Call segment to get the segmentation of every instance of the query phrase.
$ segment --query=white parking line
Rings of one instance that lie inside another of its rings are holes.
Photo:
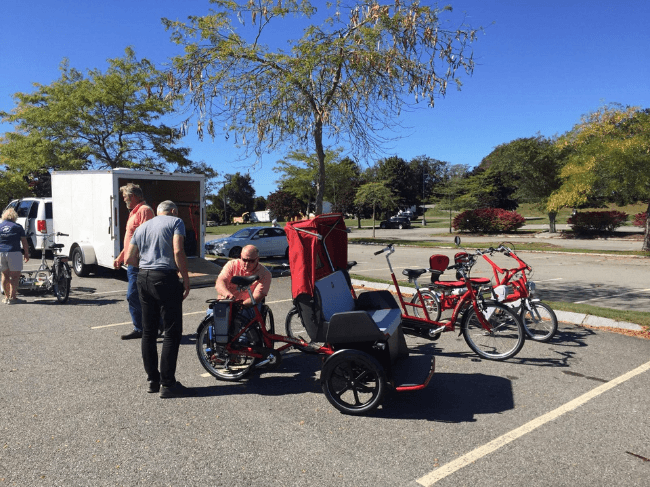
[[[132,325],[132,321],[127,321],[129,322],[124,322],[104,325],[96,326],[89,328],[92,329],[100,329],[114,327],[119,326]],[[191,312],[187,313],[184,313],[183,316],[189,316],[199,314],[205,314],[207,310],[202,310],[200,311]],[[293,301],[290,299],[286,299],[280,300],[273,301],[266,303],[267,305],[279,303]]]
[[[579,301],[575,302],[575,304],[579,304],[584,303],[591,301],[601,300],[605,298],[610,298],[629,295],[631,294],[635,294],[650,291],[650,289],[637,289],[639,290],[635,290],[625,293],[624,293],[613,295],[607,295],[604,297],[600,297],[592,298],[587,300]]]
[[[650,369],[650,361],[586,393],[556,409],[537,418],[509,432],[474,450],[416,480],[418,484],[426,487],[430,486],[472,463],[545,424],[575,409],[611,389]]]

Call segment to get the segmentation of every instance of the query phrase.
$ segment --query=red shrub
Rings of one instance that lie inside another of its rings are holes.
[[[493,233],[512,232],[525,225],[525,218],[514,211],[509,211],[498,208],[483,208],[475,210],[467,210],[457,215],[452,222],[454,229],[458,231],[464,231],[476,233]]]
[[[634,214],[633,220],[632,222],[634,226],[643,227],[645,227],[647,216],[647,212],[642,212],[644,213],[639,213],[635,215]]]
[[[593,211],[591,212],[579,212],[570,217],[567,222],[572,228],[574,232],[581,234],[593,233],[612,232],[626,222],[628,217],[626,213],[618,211]]]

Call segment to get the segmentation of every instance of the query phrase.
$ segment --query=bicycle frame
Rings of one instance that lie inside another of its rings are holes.
[[[452,315],[449,321],[435,321],[431,319],[425,305],[416,276],[412,277],[419,300],[421,304],[406,302],[403,297],[393,269],[390,260],[390,256],[395,250],[391,243],[386,249],[374,254],[377,254],[387,250],[386,258],[399,301],[403,311],[402,318],[407,324],[415,326],[422,326],[433,325],[437,328],[430,330],[430,334],[435,334],[446,331],[454,331],[456,323],[460,314],[470,302],[476,313],[478,319],[482,327],[489,332],[492,328],[488,322],[479,306],[477,297],[478,295],[471,282],[469,275],[462,267],[452,266],[452,268],[459,268],[467,289],[458,299],[453,309]],[[409,314],[409,307],[422,309],[425,316],[424,318]]]
[[[295,345],[305,345],[304,340],[296,339],[288,336],[271,333],[266,329],[264,318],[253,296],[250,286],[240,287],[240,290],[246,289],[253,305],[255,316],[230,339],[225,347],[227,352],[235,355],[239,355],[265,360],[257,366],[262,366],[271,361],[269,357],[272,352],[280,353],[290,348]],[[254,347],[242,345],[238,340],[253,326],[258,326],[263,338],[263,347]],[[327,343],[315,352],[327,355],[331,355],[335,352]],[[285,344],[276,349],[274,349],[274,342],[280,342]]]
[[[502,252],[507,256],[515,259],[518,263],[518,267],[509,269],[505,269],[501,268],[488,257],[486,252],[481,255],[492,267],[496,285],[492,288],[495,289],[499,286],[512,286],[512,293],[507,293],[506,287],[506,293],[501,301],[505,303],[512,302],[522,299],[529,298],[530,294],[527,285],[528,279],[525,271],[532,271],[531,267],[518,257],[512,250],[500,246],[496,249],[489,250]],[[512,278],[521,272],[521,277],[515,280]],[[504,276],[500,279],[499,277],[500,273]]]

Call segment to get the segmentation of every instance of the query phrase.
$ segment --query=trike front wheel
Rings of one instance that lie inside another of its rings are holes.
[[[228,381],[237,381],[248,375],[259,359],[231,353],[226,350],[226,344],[221,344],[214,341],[214,336],[212,324],[212,316],[208,316],[204,321],[197,332],[197,338],[196,347],[199,360],[202,366],[212,375],[218,379]],[[262,338],[258,329],[251,328],[244,335],[249,345],[258,345],[262,343]]]
[[[464,338],[469,347],[482,358],[493,360],[504,360],[514,356],[522,349],[525,339],[525,332],[521,321],[517,315],[508,307],[499,303],[486,304],[483,314],[490,327],[489,331],[482,326],[473,307],[467,310],[462,326],[462,330]]]
[[[347,349],[338,351],[326,360],[321,373],[321,383],[323,392],[331,404],[344,414],[357,415],[366,414],[377,408],[382,401],[387,387],[384,369],[372,356],[360,351]]]
[[[528,303],[522,303],[521,320],[527,336],[535,341],[544,342],[549,342],[556,334],[558,326],[557,318],[552,308],[545,303],[536,301],[528,301]]]

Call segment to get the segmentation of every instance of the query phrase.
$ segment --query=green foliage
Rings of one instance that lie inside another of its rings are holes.
[[[36,84],[34,93],[14,93],[16,106],[11,113],[0,112],[3,121],[13,124],[16,130],[4,134],[0,142],[0,164],[4,165],[7,172],[29,182],[36,178],[46,178],[48,171],[126,167],[138,169],[191,170],[193,164],[187,157],[190,151],[186,148],[174,147],[181,137],[181,133],[161,123],[158,119],[173,110],[175,98],[154,87],[163,85],[162,75],[147,59],[137,60],[132,49],[128,48],[123,58],[110,59],[107,71],[103,73],[96,69],[88,71],[87,77],[64,61],[60,66],[61,77],[48,86]],[[16,191],[24,191],[24,186],[18,185]]]
[[[419,0],[398,0],[381,5],[360,0],[353,1],[313,2],[306,0],[211,0],[215,8],[208,16],[190,17],[188,23],[163,19],[175,42],[185,47],[185,54],[175,58],[172,83],[178,93],[186,93],[200,118],[197,124],[199,137],[206,132],[214,138],[217,125],[223,126],[227,136],[234,134],[235,143],[258,156],[279,150],[286,145],[315,153],[319,164],[316,182],[316,212],[320,214],[326,189],[324,141],[345,140],[353,151],[365,157],[388,140],[382,136],[384,129],[397,127],[401,109],[421,101],[432,107],[437,97],[444,95],[450,82],[460,87],[459,72],[471,73],[475,65],[469,47],[476,38],[476,30],[463,25],[455,29],[446,29],[441,19],[448,7],[440,9],[420,4]],[[320,22],[305,26],[304,19],[313,20],[317,5]]]
[[[252,179],[250,175],[242,175],[238,173],[225,175],[225,182],[216,195],[210,195],[209,198],[213,203],[208,210],[219,221],[230,221],[235,216],[241,216],[243,213],[253,211],[255,196],[255,191],[252,185]]]
[[[550,210],[556,210],[564,206],[577,207],[595,199],[615,202],[619,204],[641,200],[648,202],[650,210],[650,150],[650,109],[641,110],[637,107],[623,107],[619,105],[607,105],[587,115],[569,132],[558,139],[557,144],[559,148],[567,153],[566,163],[561,172],[563,184],[549,199],[548,205]],[[643,250],[650,251],[650,226],[646,220]]]
[[[297,198],[288,192],[280,190],[270,194],[267,201],[268,208],[274,217],[281,221],[283,220],[288,221],[301,216],[301,205]]]

